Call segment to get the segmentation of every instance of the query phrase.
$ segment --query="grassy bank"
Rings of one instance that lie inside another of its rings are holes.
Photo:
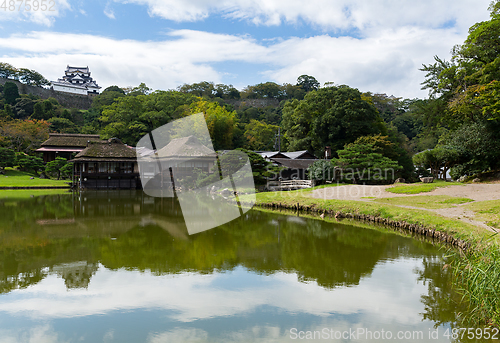
[[[65,189],[22,189],[18,190],[0,190],[0,200],[9,199],[9,200],[26,199],[34,197],[49,195],[62,194],[67,194],[71,190]]]
[[[482,228],[451,218],[446,218],[428,210],[404,208],[399,206],[411,206],[427,208],[437,208],[448,207],[471,201],[466,198],[455,198],[447,196],[425,196],[401,197],[394,200],[381,198],[370,201],[358,201],[332,200],[316,198],[311,198],[311,190],[297,190],[299,191],[258,193],[256,197],[257,205],[266,207],[270,205],[279,208],[299,209],[314,213],[318,216],[323,213],[333,214],[337,217],[360,218],[380,218],[385,223],[406,223],[405,226],[420,225],[433,232],[438,232],[455,239],[467,242],[468,249],[464,252],[452,252],[453,260],[452,266],[455,277],[455,287],[468,298],[473,309],[474,317],[471,321],[482,322],[487,322],[498,327],[500,323],[500,294],[500,237]],[[485,215],[493,216],[500,202],[492,202],[485,211]],[[465,206],[470,206],[477,210],[482,207],[473,203]]]
[[[441,180],[436,180],[432,183],[425,183],[403,184],[399,184],[395,186],[385,189],[389,192],[399,194],[415,194],[427,192],[430,192],[438,188],[451,186],[456,185],[464,185],[463,183],[457,182],[448,182]]]
[[[5,175],[0,175],[0,187],[24,187],[28,188],[33,187],[68,187],[68,180],[40,179],[36,174],[15,170],[10,168],[6,168]]]

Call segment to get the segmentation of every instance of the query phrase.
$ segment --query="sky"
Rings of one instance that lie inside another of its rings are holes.
[[[204,81],[232,85],[241,90],[246,86],[271,81],[280,84],[296,84],[298,76],[306,74],[314,77],[322,84],[332,82],[336,85],[346,84],[363,92],[382,93],[404,98],[426,98],[429,92],[420,88],[426,74],[419,70],[423,64],[434,63],[434,55],[449,60],[452,47],[466,40],[469,27],[478,22],[489,19],[488,7],[490,0],[222,0],[214,1],[198,0],[0,0],[0,62],[7,62],[18,68],[34,69],[51,81],[62,77],[67,66],[88,66],[94,79],[103,89],[112,85],[123,87],[136,86],[143,82],[154,90],[175,89],[181,85]]]

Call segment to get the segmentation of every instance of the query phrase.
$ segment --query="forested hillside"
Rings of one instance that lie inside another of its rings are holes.
[[[91,108],[85,111],[61,107],[55,99],[42,100],[35,96],[19,95],[14,84],[8,81],[0,90],[0,146],[31,154],[47,136],[49,132],[74,133],[98,133],[103,138],[118,137],[127,144],[134,145],[146,133],[173,120],[195,113],[204,112],[215,149],[277,150],[278,144],[277,129],[281,129],[281,149],[291,151],[307,149],[322,158],[326,146],[331,147],[335,163],[349,163],[346,159],[354,160],[370,156],[364,163],[372,166],[383,163],[397,167],[398,175],[410,180],[425,174],[428,168],[437,177],[442,177],[448,169],[455,178],[500,168],[500,43],[500,5],[495,1],[489,9],[491,13],[490,20],[473,25],[464,44],[453,46],[453,58],[449,62],[435,55],[435,63],[422,66],[421,71],[426,74],[422,87],[429,90],[428,99],[402,99],[393,95],[364,93],[347,85],[338,85],[330,82],[322,86],[313,76],[300,75],[295,84],[279,84],[269,82],[248,86],[240,91],[232,86],[203,81],[198,83],[181,85],[175,90],[151,90],[144,84],[134,87],[110,86],[94,99]],[[41,87],[47,84],[45,78],[35,71],[15,68],[6,63],[0,63],[0,76],[17,79]],[[250,99],[267,99],[270,106],[250,106]],[[413,163],[420,167],[416,174]]]

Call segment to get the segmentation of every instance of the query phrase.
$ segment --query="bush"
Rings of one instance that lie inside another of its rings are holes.
[[[403,168],[395,161],[377,152],[377,148],[372,144],[355,143],[347,144],[344,150],[338,150],[339,159],[332,159],[332,163],[341,170],[340,180],[355,183],[379,184],[392,183],[396,178],[400,177],[400,173]]]
[[[0,146],[0,168],[10,167],[14,167],[13,166],[15,162],[15,154],[13,150],[6,148],[1,148]]]
[[[28,155],[23,153],[16,153],[16,155],[15,164],[19,166],[20,170],[30,172],[28,171],[32,171],[36,174],[41,170],[44,168],[43,161],[43,159],[39,157],[33,156]]]
[[[330,160],[318,160],[308,167],[307,172],[308,176],[310,180],[315,180],[316,185],[324,184],[326,181],[330,181],[335,179],[335,167]]]

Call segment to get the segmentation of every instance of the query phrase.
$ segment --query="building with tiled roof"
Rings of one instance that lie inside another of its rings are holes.
[[[76,155],[70,162],[74,163],[73,175],[73,183],[80,188],[93,189],[133,189],[140,188],[139,172],[136,157],[136,153],[134,149],[124,144],[118,138],[112,138],[106,141],[99,141],[89,142],[86,148]]]
[[[64,76],[56,81],[51,81],[52,87],[55,91],[63,92],[82,95],[95,95],[99,94],[99,90],[101,87],[92,79],[91,74],[88,67],[71,67],[68,65]]]
[[[45,163],[55,160],[56,157],[62,157],[68,159],[72,158],[74,154],[80,153],[82,151],[86,148],[89,142],[101,141],[99,135],[87,134],[78,134],[56,133],[49,133],[49,139],[43,142],[40,148],[35,151],[43,153],[43,159]]]
[[[264,159],[268,160],[277,158],[284,159],[282,158],[295,159],[316,159],[316,156],[315,156],[307,150],[304,150],[300,151],[291,152],[277,151],[256,151],[256,153],[260,154]]]

